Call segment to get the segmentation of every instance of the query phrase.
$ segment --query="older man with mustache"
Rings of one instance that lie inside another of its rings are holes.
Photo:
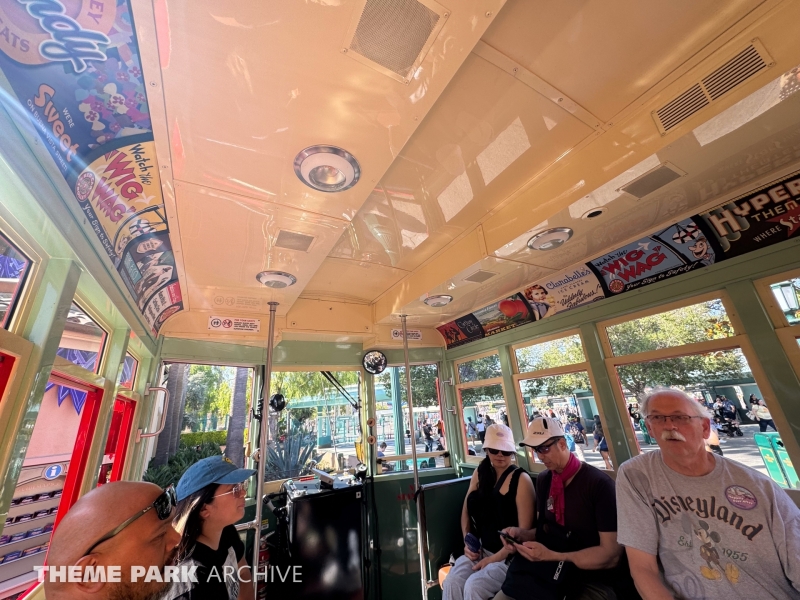
[[[659,450],[638,456],[621,465],[616,479],[617,509],[619,516],[618,541],[625,547],[636,586],[643,599],[694,598],[715,599],[755,598],[800,599],[800,510],[782,489],[764,475],[728,459],[706,451],[704,441],[710,434],[709,415],[705,408],[679,389],[660,389],[649,395],[640,406],[650,434],[658,442]]]

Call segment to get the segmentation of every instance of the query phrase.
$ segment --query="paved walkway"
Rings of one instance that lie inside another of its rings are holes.
[[[729,458],[767,475],[767,471],[753,438],[754,434],[759,432],[759,427],[755,425],[742,425],[741,429],[744,435],[740,437],[731,438],[721,437],[721,446],[725,457]],[[594,444],[591,438],[589,448],[583,447],[585,462],[599,468],[604,468],[604,463],[600,453],[591,450]],[[644,443],[643,435],[637,428],[636,433],[639,444],[644,453],[658,448],[655,444],[649,445]],[[337,444],[337,451],[345,455],[355,455],[355,449],[352,443],[346,444]],[[394,441],[387,442],[386,454],[388,459],[395,454]],[[480,442],[476,439],[473,446],[481,457],[482,456]],[[417,443],[417,453],[426,452],[424,443]],[[439,457],[436,461],[438,466],[444,466],[443,459]],[[410,454],[410,447],[406,439],[405,451]]]

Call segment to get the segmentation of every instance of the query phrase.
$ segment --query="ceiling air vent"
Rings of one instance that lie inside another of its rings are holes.
[[[445,8],[432,0],[362,0],[354,13],[359,17],[351,23],[345,47],[347,55],[399,81],[408,82],[414,71],[423,60],[441,29],[448,15]]]
[[[277,247],[305,252],[308,251],[315,238],[308,235],[280,229],[275,245]]]
[[[492,272],[481,270],[479,270],[464,278],[464,282],[465,281],[476,283],[482,283],[495,276],[497,274]]]
[[[627,193],[639,199],[643,198],[686,174],[670,163],[664,163],[642,175],[619,189],[619,191]]]
[[[652,113],[659,130],[663,135],[705,107],[709,105],[757,73],[775,64],[758,40],[753,40],[749,46],[715,70],[702,78],[683,93]]]

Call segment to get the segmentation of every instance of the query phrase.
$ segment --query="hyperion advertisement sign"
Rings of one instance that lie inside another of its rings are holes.
[[[143,74],[129,4],[124,0],[1,0],[0,5],[0,69],[24,111],[28,114],[37,132],[75,196],[76,201],[109,258],[122,277],[154,335],[166,319],[183,308],[164,207]]]

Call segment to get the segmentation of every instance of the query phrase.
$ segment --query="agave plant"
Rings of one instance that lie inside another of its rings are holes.
[[[268,448],[268,459],[265,471],[265,480],[270,481],[296,477],[304,475],[318,462],[320,457],[316,452],[316,438],[308,435],[299,423],[292,419],[288,432],[282,441],[271,442]]]

